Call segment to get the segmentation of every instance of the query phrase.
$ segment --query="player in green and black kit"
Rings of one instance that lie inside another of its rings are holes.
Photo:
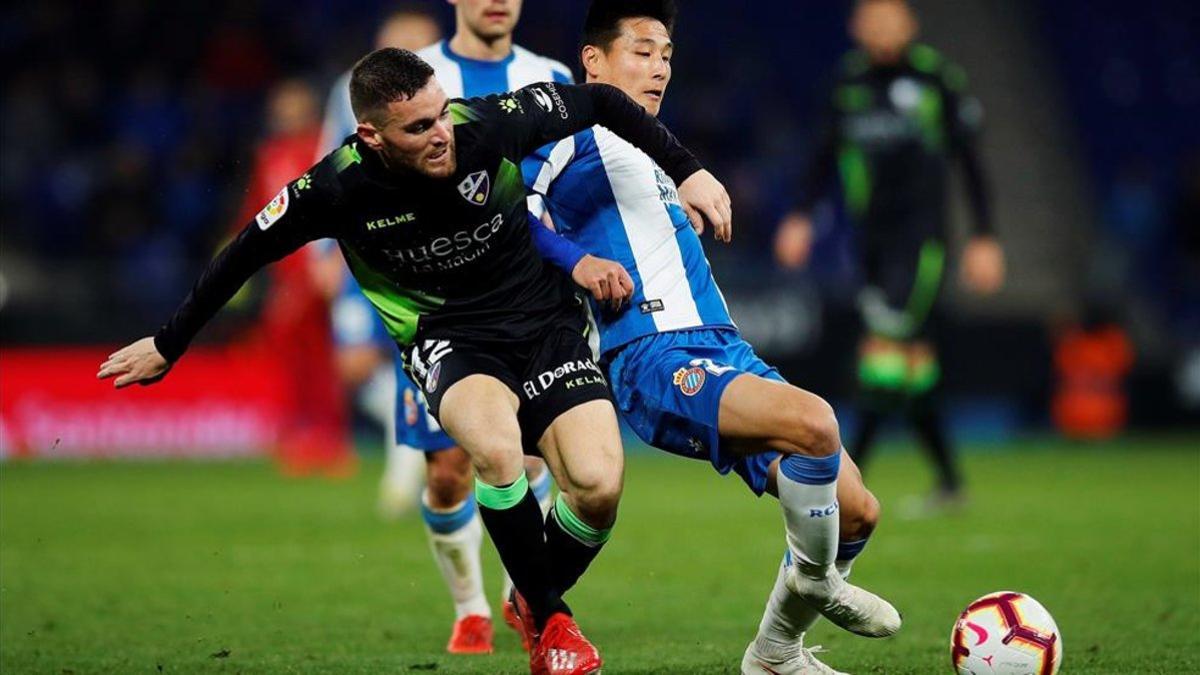
[[[210,264],[184,302],[158,333],[116,352],[101,366],[99,377],[114,377],[118,387],[161,380],[200,329],[257,269],[318,238],[335,238],[359,284],[402,349],[413,380],[422,386],[432,414],[472,458],[480,513],[525,605],[526,630],[532,635],[531,670],[535,673],[580,675],[600,670],[600,656],[579,630],[561,596],[577,580],[610,536],[621,488],[623,463],[615,413],[602,375],[587,343],[584,309],[565,273],[543,262],[533,240],[547,230],[528,216],[519,161],[538,147],[600,123],[648,153],[679,185],[679,196],[720,227],[729,227],[730,210],[727,192],[670,133],[617,89],[606,85],[536,84],[506,95],[450,102],[426,62],[406,50],[381,49],[363,58],[353,69],[349,90],[358,126],[354,136],[298,179],[287,185]],[[525,479],[523,449],[543,455],[564,495],[546,521]],[[618,263],[580,260],[570,273],[581,286],[609,286],[602,295],[621,299],[633,288]]]
[[[962,482],[934,397],[941,370],[931,341],[931,317],[942,282],[946,259],[948,174],[952,163],[961,163],[973,217],[973,235],[963,254],[963,279],[972,290],[988,293],[997,290],[1004,280],[1004,255],[992,233],[987,190],[975,143],[982,113],[979,103],[965,94],[965,73],[930,47],[913,42],[918,23],[904,0],[859,0],[850,27],[859,49],[847,54],[829,102],[827,125],[810,167],[798,209],[782,221],[776,240],[776,257],[788,268],[804,264],[813,238],[810,214],[814,203],[828,192],[836,174],[840,179],[843,202],[858,229],[866,283],[858,301],[868,334],[861,345],[858,371],[863,397],[862,423],[850,453],[861,468],[881,422],[888,413],[904,412],[935,460],[940,475],[936,501],[957,500]]]

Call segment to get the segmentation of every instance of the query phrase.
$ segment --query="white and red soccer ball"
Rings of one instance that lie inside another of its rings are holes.
[[[951,638],[951,656],[954,667],[959,675],[1054,675],[1059,669],[1062,659],[1062,640],[1054,620],[1045,608],[1031,597],[1017,592],[1002,591],[986,595],[974,601],[962,612],[954,626]]]

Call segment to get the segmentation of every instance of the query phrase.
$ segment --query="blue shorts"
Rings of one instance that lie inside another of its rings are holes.
[[[394,356],[394,341],[388,333],[382,321],[374,307],[361,291],[352,276],[347,271],[345,281],[331,308],[331,319],[335,347],[376,346],[387,351]]]
[[[404,372],[398,357],[395,362],[397,390],[396,401],[396,443],[423,452],[436,452],[456,446],[456,442],[443,430],[427,409],[423,395]]]
[[[778,381],[785,381],[778,371],[761,360],[735,330],[727,329],[698,329],[648,335],[627,344],[609,360],[610,380],[617,406],[626,422],[643,441],[657,448],[690,458],[708,460],[722,475],[734,470],[757,495],[766,489],[769,465],[781,454],[770,451],[747,457],[739,457],[722,451],[718,431],[719,403],[725,387],[740,374],[747,373]]]

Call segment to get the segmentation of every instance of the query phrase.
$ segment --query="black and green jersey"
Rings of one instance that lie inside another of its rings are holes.
[[[355,278],[397,342],[406,346],[419,339],[448,338],[492,342],[526,339],[559,320],[574,305],[573,288],[564,273],[544,263],[534,247],[529,229],[520,160],[542,145],[600,123],[644,150],[679,183],[700,168],[694,157],[638,105],[612,86],[540,83],[512,93],[452,102],[457,168],[452,178],[438,179],[386,169],[378,155],[353,138],[287,185],[208,266],[185,301],[154,338],[160,354],[174,362],[199,330],[256,270],[316,239],[336,238]]]
[[[975,147],[982,114],[979,102],[965,94],[966,77],[963,70],[926,45],[913,44],[897,64],[887,65],[872,64],[863,52],[847,54],[827,105],[826,125],[802,189],[801,209],[807,211],[831,186],[834,176],[840,177],[844,201],[854,221],[862,227],[866,245],[887,245],[897,240],[919,241],[944,238],[948,171],[952,161],[959,160],[963,165],[977,232],[990,231],[989,207],[982,174]]]

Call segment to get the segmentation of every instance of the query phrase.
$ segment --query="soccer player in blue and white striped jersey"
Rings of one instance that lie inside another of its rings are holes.
[[[896,632],[901,617],[888,602],[843,580],[852,559],[860,552],[878,516],[878,505],[843,449],[832,408],[818,396],[786,383],[777,370],[763,362],[740,336],[714,280],[698,234],[703,226],[699,214],[685,212],[673,182],[649,157],[599,125],[537,151],[522,166],[534,215],[548,211],[562,240],[541,249],[556,264],[569,268],[586,254],[621,262],[635,283],[631,301],[621,310],[595,302],[593,311],[616,402],[625,420],[645,442],[681,456],[710,461],[720,473],[737,472],[757,496],[767,492],[778,497],[785,517],[787,552],[759,631],[742,660],[743,673],[833,673],[802,646],[803,632],[821,615],[859,635],[878,637]],[[615,85],[656,115],[670,78],[674,8],[670,0],[595,0],[588,14],[581,57],[588,81]],[[716,227],[715,237],[728,242],[729,229]]]
[[[429,415],[420,392],[395,361],[395,443],[389,445],[384,494],[395,485],[407,484],[403,469],[416,451],[425,453],[426,488],[421,497],[421,511],[434,556],[454,600],[457,618],[447,649],[453,653],[491,652],[493,644],[490,608],[485,596],[480,563],[482,528],[472,495],[472,474],[469,458]],[[456,0],[454,36],[426,46],[393,44],[396,40],[409,38],[413,34],[393,31],[399,15],[432,18],[414,9],[402,9],[386,21],[377,38],[377,46],[410,47],[435,70],[435,76],[449,98],[475,97],[510,91],[538,82],[572,83],[572,75],[565,65],[514,44],[512,34],[521,13],[521,0]],[[375,335],[382,353],[392,353],[393,347],[376,313],[348,274],[334,310],[334,325],[339,344],[354,344],[354,335]],[[321,157],[342,144],[346,136],[354,134],[357,123],[349,104],[349,71],[338,80],[331,91],[320,153]],[[528,458],[527,469],[530,485],[545,513],[552,507],[552,478],[540,459]],[[505,616],[515,628],[518,621],[506,601]],[[512,585],[506,574],[501,597],[507,598]],[[367,320],[376,324],[374,330],[365,329],[361,324]],[[403,489],[391,489],[402,496]]]

